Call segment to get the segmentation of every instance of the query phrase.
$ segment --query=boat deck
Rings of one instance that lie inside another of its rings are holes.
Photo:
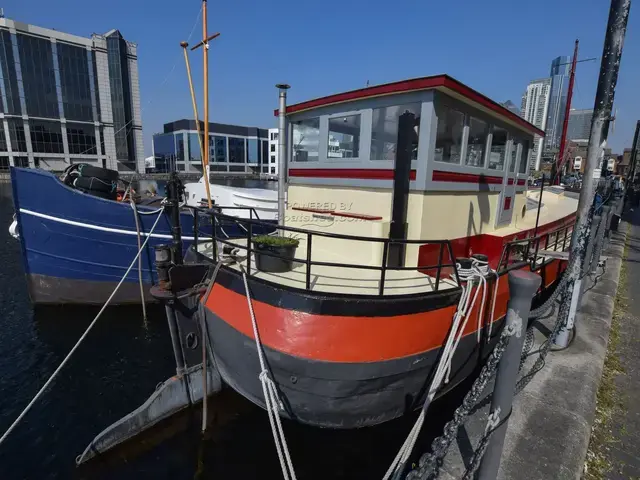
[[[339,267],[319,265],[312,265],[310,277],[310,291],[319,292],[379,296],[381,271],[369,269],[353,263],[328,251],[314,248],[312,261],[330,262],[343,264]],[[414,270],[394,270],[386,269],[383,295],[388,296],[428,293],[436,290],[436,277]],[[305,263],[295,262],[292,271],[281,273],[262,272],[257,270],[254,257],[251,261],[251,276],[280,285],[305,290],[306,286],[307,267]],[[227,266],[241,272],[241,267],[247,270],[246,247],[247,243],[246,239],[234,239],[229,242],[236,244],[241,247],[234,261],[229,262]],[[438,292],[458,287],[458,283],[454,279],[446,278],[443,272],[438,287]],[[213,259],[212,242],[199,244],[198,252]],[[296,250],[295,257],[299,259],[306,259],[306,247],[302,241]]]

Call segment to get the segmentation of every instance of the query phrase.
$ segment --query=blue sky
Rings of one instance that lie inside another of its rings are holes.
[[[573,107],[592,109],[609,6],[608,0],[539,0],[535,3],[510,0],[454,0],[434,2],[423,0],[327,0],[319,1],[209,0],[209,30],[222,32],[210,49],[211,121],[266,127],[277,126],[272,111],[277,105],[276,83],[291,83],[288,102],[292,103],[373,84],[445,72],[497,101],[511,100],[519,106],[521,95],[529,80],[549,75],[550,61],[558,55],[571,55],[575,38],[580,39],[580,58],[598,57],[598,62],[579,63]],[[111,0],[91,2],[76,0],[10,0],[3,3],[6,17],[83,36],[118,28],[129,41],[137,42],[146,154],[151,154],[151,135],[162,130],[163,123],[193,116],[179,41],[187,39],[200,10],[199,0]],[[631,145],[636,120],[640,118],[640,15],[637,4],[631,11],[615,100],[619,116],[609,142],[616,153]],[[190,57],[201,106],[202,56],[199,51]],[[189,43],[194,44],[202,37],[200,21]]]

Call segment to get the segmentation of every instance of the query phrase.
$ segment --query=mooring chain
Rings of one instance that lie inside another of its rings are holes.
[[[507,327],[503,330],[497,343],[470,389],[465,396],[461,404],[455,411],[452,419],[444,427],[442,435],[433,440],[431,451],[422,455],[417,468],[412,471],[406,476],[406,480],[430,479],[437,478],[445,456],[450,446],[455,439],[459,428],[464,424],[471,411],[478,401],[489,381],[496,372],[500,360],[514,330]]]

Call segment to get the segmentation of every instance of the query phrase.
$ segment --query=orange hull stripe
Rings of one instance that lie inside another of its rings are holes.
[[[383,361],[415,355],[440,347],[444,342],[456,309],[456,305],[433,311],[390,317],[364,317],[319,315],[280,308],[252,299],[262,345],[289,355],[321,361],[346,362],[372,362]],[[216,283],[213,288],[205,306],[228,324],[248,337],[254,339],[251,320],[245,295],[237,293]],[[506,314],[506,307],[509,296],[507,275],[500,278],[494,319],[498,319]],[[479,297],[464,330],[465,335],[476,332],[481,301]],[[556,260],[547,267],[547,286],[555,281],[558,264]],[[489,292],[485,307],[485,320],[489,318],[494,285],[489,281]]]

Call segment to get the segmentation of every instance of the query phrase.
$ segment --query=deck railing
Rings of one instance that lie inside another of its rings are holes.
[[[515,264],[525,262],[530,263],[532,270],[538,269],[544,257],[539,255],[540,250],[551,250],[561,252],[566,251],[570,245],[573,228],[573,223],[562,226],[550,231],[534,236],[521,239],[516,239],[506,243],[503,248],[500,260],[497,267],[498,271],[504,270]]]
[[[422,273],[435,270],[435,282],[432,291],[441,291],[442,278],[454,276],[456,281],[455,289],[460,283],[452,247],[449,240],[399,240],[387,238],[359,236],[317,231],[279,225],[260,220],[255,209],[248,207],[224,207],[209,209],[190,207],[194,213],[194,245],[197,250],[199,242],[213,241],[215,249],[217,243],[246,251],[246,267],[248,275],[252,275],[252,255],[255,251],[251,241],[257,229],[263,232],[268,230],[276,231],[285,236],[306,236],[306,258],[290,257],[271,252],[260,251],[260,254],[305,264],[305,290],[312,291],[312,268],[319,266],[379,271],[378,295],[384,295],[388,271],[414,271]],[[366,265],[314,260],[312,255],[314,239],[319,237],[355,242],[365,242],[382,244],[382,257],[379,265]],[[388,256],[391,245],[435,245],[438,252],[436,264],[411,266],[388,266]],[[246,239],[246,245],[238,244],[225,234],[224,226],[237,225],[244,233],[240,238]],[[249,218],[241,218],[223,213],[222,210],[243,210],[249,212]],[[202,230],[201,217],[211,218],[212,231],[205,234]],[[444,263],[445,251],[450,261]],[[203,241],[203,236],[209,237]]]

